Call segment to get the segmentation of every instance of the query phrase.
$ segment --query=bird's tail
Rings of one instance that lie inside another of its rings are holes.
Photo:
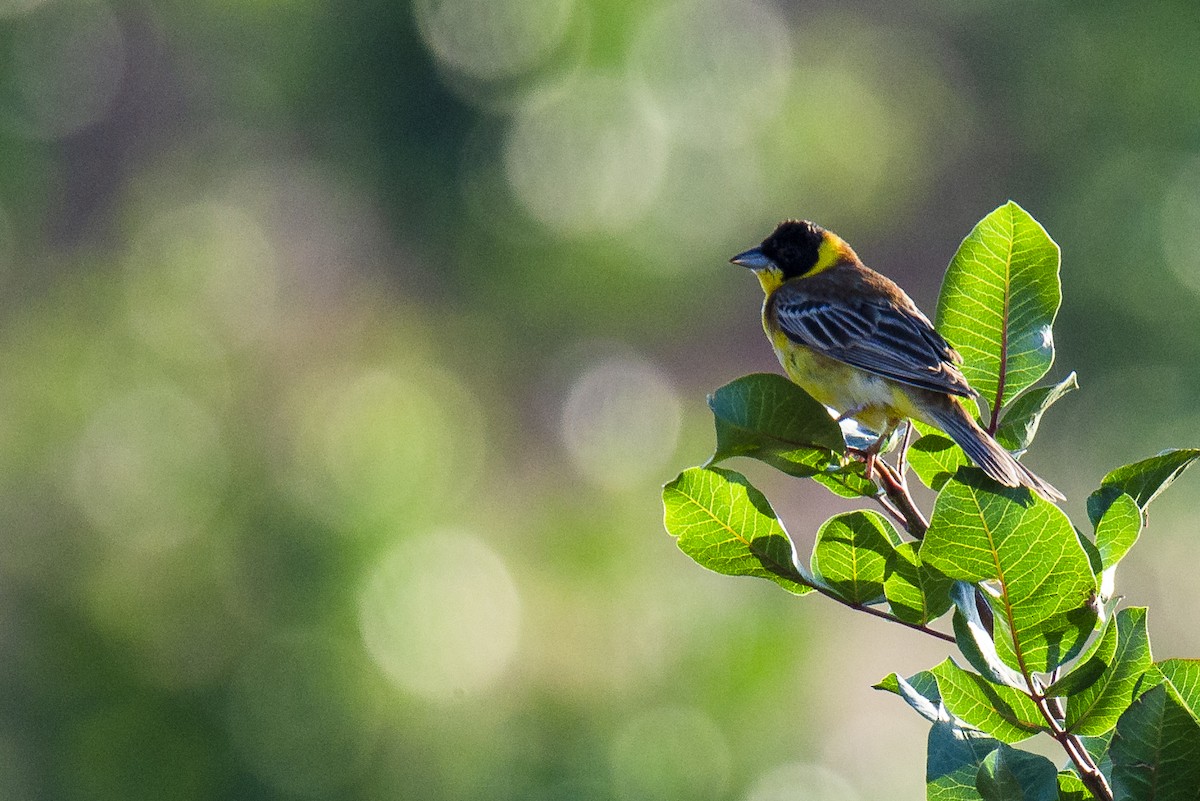
[[[1012,487],[1025,486],[1053,503],[1065,497],[1054,487],[1039,477],[1019,462],[990,435],[980,427],[957,399],[948,398],[949,404],[938,404],[936,408],[926,410],[930,415],[931,421],[953,439],[975,463],[990,477],[1002,485]]]

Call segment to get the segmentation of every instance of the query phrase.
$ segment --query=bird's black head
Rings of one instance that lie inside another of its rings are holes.
[[[779,267],[786,279],[804,275],[818,264],[820,247],[825,237],[825,230],[810,221],[787,220],[779,224],[773,233],[764,240],[760,246],[762,253]]]

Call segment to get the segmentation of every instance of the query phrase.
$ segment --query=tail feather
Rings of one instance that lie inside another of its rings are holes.
[[[950,404],[932,411],[932,422],[944,431],[990,477],[1002,485],[1011,487],[1024,486],[1052,502],[1064,500],[1064,496],[1053,486],[1039,477],[1019,462],[989,434],[979,426],[966,410],[955,399],[950,399]]]

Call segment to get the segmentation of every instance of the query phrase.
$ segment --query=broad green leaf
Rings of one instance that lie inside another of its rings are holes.
[[[1058,680],[1045,689],[1046,697],[1064,697],[1077,694],[1090,687],[1112,666],[1116,655],[1119,634],[1115,616],[1109,620],[1101,635],[1092,644],[1085,653],[1081,654],[1075,666]]]
[[[1137,540],[1143,524],[1142,512],[1137,503],[1129,494],[1121,492],[1110,504],[1096,525],[1095,532],[1095,545],[1104,569],[1111,569],[1122,559]]]
[[[951,715],[997,739],[1007,743],[1016,743],[1045,730],[1045,721],[1032,699],[1027,695],[1013,688],[992,683],[978,675],[961,668],[949,657],[933,669],[944,706]]]
[[[752,374],[738,379],[718,389],[707,399],[715,420],[717,446],[709,464],[737,456],[756,458],[788,474],[803,477],[812,475],[839,463],[836,454],[842,454],[845,446],[840,427],[825,407],[784,376],[773,374]]]
[[[960,651],[970,664],[982,675],[994,683],[1003,684],[1023,691],[1028,687],[1023,677],[1003,662],[999,657],[993,638],[981,618],[977,600],[977,588],[973,585],[960,581],[955,583],[950,594],[956,608],[953,618],[953,626],[956,642]]]
[[[1010,201],[984,217],[963,241],[947,269],[937,307],[937,329],[963,356],[962,372],[998,418],[998,409],[1043,377],[1051,366],[1054,355],[1052,325],[1061,301],[1059,276],[1060,250],[1039,223],[1022,208]]]
[[[1115,469],[1106,475],[1101,483],[1101,487],[1087,499],[1087,510],[1092,523],[1096,525],[1113,502],[1122,493],[1132,496],[1142,511],[1190,465],[1200,456],[1200,449],[1189,448],[1168,450],[1150,458]]]
[[[1111,782],[1115,798],[1125,801],[1195,801],[1200,798],[1200,725],[1188,711],[1172,685],[1164,682],[1143,693],[1123,714],[1117,724],[1110,751],[1112,759]]]
[[[953,583],[951,579],[922,563],[915,542],[903,542],[896,547],[884,581],[884,593],[893,614],[905,622],[924,625],[942,616],[951,606],[949,591]]]
[[[835,460],[831,460],[821,472],[814,473],[811,477],[837,495],[845,498],[872,497],[878,494],[878,488],[874,481],[870,481],[865,478],[865,465],[862,461],[852,460],[840,464]]]
[[[1056,506],[1024,490],[999,487],[976,469],[962,469],[937,497],[930,525],[919,552],[923,561],[951,578],[972,583],[992,582],[999,593],[987,596],[996,614],[994,636],[1002,659],[1023,674],[1051,671],[1078,651],[1091,633],[1096,617],[1090,603],[1097,586],[1088,558],[1067,518]],[[1001,649],[1001,632],[1009,639]]]
[[[975,736],[949,723],[935,723],[931,728],[927,743],[926,795],[927,801],[984,801],[976,788],[976,780],[980,766],[986,757],[1000,745],[996,740],[985,737]]]
[[[922,671],[906,679],[892,672],[872,688],[894,693],[903,699],[915,710],[930,722],[949,722],[949,717],[941,707],[941,700],[935,677],[928,671]]]
[[[1022,451],[1028,448],[1036,436],[1042,415],[1056,402],[1069,392],[1078,388],[1076,375],[1073,371],[1062,381],[1050,387],[1039,387],[1028,390],[1015,399],[1005,412],[996,431],[996,439],[1005,448],[1011,451]]]
[[[952,478],[960,467],[972,465],[970,460],[959,446],[946,436],[939,434],[926,434],[911,445],[907,454],[908,463],[924,485],[936,491],[940,490],[948,480]]]
[[[1120,610],[1114,617],[1116,646],[1107,669],[1091,685],[1068,697],[1066,712],[1066,729],[1076,734],[1095,736],[1110,730],[1124,711],[1133,701],[1143,675],[1152,665],[1145,608],[1129,608]]]
[[[683,551],[704,567],[722,574],[755,576],[771,580],[790,592],[800,595],[812,591],[797,568],[793,545],[765,497],[740,474],[716,468],[690,468],[664,487],[663,495],[665,527]]]
[[[1095,797],[1088,790],[1078,775],[1065,771],[1057,773],[1058,791],[1058,801],[1095,801]]]
[[[1165,679],[1171,683],[1185,705],[1194,717],[1200,720],[1200,659],[1185,659],[1178,658],[1165,660],[1156,664],[1156,668]]]
[[[887,566],[894,561],[894,549],[902,540],[891,523],[874,511],[859,510],[836,515],[825,522],[818,531],[811,561],[811,569],[815,576],[840,597],[853,603],[868,603],[883,597]]]
[[[984,759],[977,774],[977,788],[984,801],[1058,801],[1058,787],[1057,770],[1052,762],[1042,756],[1018,750],[1002,744]]]

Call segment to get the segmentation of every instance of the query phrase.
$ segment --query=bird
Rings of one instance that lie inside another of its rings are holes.
[[[815,399],[839,414],[838,421],[852,418],[880,436],[866,452],[866,474],[869,479],[877,452],[902,422],[912,419],[935,427],[947,434],[987,476],[1006,487],[1025,487],[1052,502],[1064,499],[1058,490],[1028,469],[981,427],[962,400],[979,397],[961,371],[962,358],[896,283],[865,265],[848,243],[832,232],[806,220],[784,220],[763,242],[731,258],[731,263],[753,270],[763,288],[762,325],[787,376]]]

